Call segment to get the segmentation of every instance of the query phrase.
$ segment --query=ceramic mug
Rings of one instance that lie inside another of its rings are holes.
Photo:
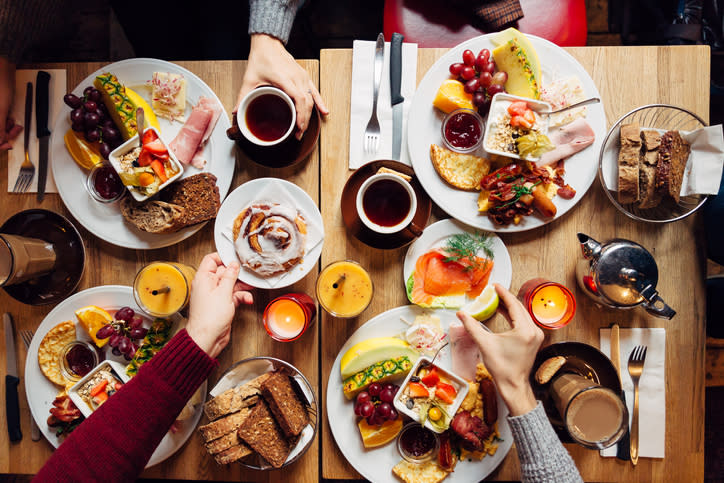
[[[242,100],[236,115],[238,126],[243,136],[252,143],[261,146],[274,146],[286,140],[294,131],[296,123],[296,108],[291,98],[283,90],[270,86],[263,86],[250,91]]]
[[[368,178],[359,188],[356,198],[356,207],[358,215],[363,224],[373,231],[382,234],[394,234],[408,228],[416,237],[422,235],[422,228],[412,221],[417,210],[417,198],[414,190],[410,183],[398,175],[387,173],[379,173]]]

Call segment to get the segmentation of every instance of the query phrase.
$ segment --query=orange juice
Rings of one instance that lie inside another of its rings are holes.
[[[153,262],[139,271],[134,282],[134,295],[137,303],[144,311],[155,317],[167,317],[183,309],[187,304],[189,299],[191,282],[196,272],[192,267],[180,263],[160,262]]]
[[[570,322],[574,316],[576,307],[575,300],[571,292],[564,286],[560,284],[539,279],[535,279],[525,283],[520,292],[523,293],[523,302],[534,321],[540,326],[546,328],[559,328],[564,326]]]
[[[300,337],[311,324],[316,314],[316,308],[312,299],[308,295],[301,293],[295,293],[282,296],[275,299],[266,306],[263,316],[265,328],[271,337],[280,341],[291,341]]]
[[[369,273],[358,263],[350,261],[338,261],[327,266],[319,275],[316,287],[317,297],[323,308],[333,316],[344,318],[350,318],[358,315],[367,308],[372,298],[373,292],[373,286]]]

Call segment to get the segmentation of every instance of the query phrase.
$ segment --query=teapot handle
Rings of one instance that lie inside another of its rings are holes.
[[[672,308],[668,306],[653,287],[650,285],[640,291],[641,295],[647,300],[643,304],[645,309],[652,315],[670,320],[673,318],[676,313]]]

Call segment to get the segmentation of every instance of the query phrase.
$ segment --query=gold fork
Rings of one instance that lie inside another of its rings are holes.
[[[634,388],[634,401],[633,412],[630,435],[630,455],[632,464],[635,466],[638,462],[639,444],[639,380],[642,374],[647,350],[647,346],[641,345],[637,345],[632,351],[629,357],[628,364],[628,371],[632,380]]]
[[[33,97],[32,82],[27,83],[25,112],[24,143],[25,158],[20,168],[13,190],[13,192],[26,192],[30,185],[35,173],[35,167],[30,160],[28,151],[29,147],[30,121],[31,123]]]

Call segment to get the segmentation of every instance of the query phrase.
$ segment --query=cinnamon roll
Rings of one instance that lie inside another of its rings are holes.
[[[288,270],[300,263],[305,252],[307,230],[305,218],[293,207],[271,202],[255,202],[242,210],[235,220],[232,231],[236,251],[242,265],[261,276],[271,276]]]

